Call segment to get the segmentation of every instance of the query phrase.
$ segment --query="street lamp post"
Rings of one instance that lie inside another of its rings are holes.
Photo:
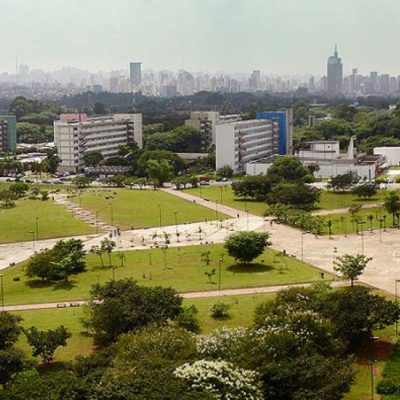
[[[247,224],[247,231],[249,231],[249,211],[251,210],[246,210]]]
[[[222,205],[223,204],[222,195],[222,186],[220,186],[220,204]]]
[[[223,260],[224,259],[220,258],[219,263],[219,270],[218,285],[218,291],[222,290],[221,289],[221,276],[222,264]]]
[[[303,231],[302,233],[301,231],[301,261],[305,260],[304,259],[304,236],[308,233],[307,231]]]
[[[218,220],[218,200],[215,200],[215,219]]]
[[[31,234],[32,234],[32,246],[34,254],[35,252],[35,246],[36,248],[35,244],[36,240],[35,239],[35,232],[33,231],[28,232]]]
[[[336,280],[335,279],[335,265],[334,263],[337,256],[337,247],[335,247],[333,248],[333,252],[332,269],[333,273],[332,274],[332,281]]]
[[[115,225],[114,224],[114,218],[113,205],[114,204],[110,203],[110,207],[111,221],[111,226]]]
[[[115,280],[115,272],[116,266],[114,265],[112,265],[112,278],[114,282]]]
[[[178,234],[178,228],[177,215],[178,211],[174,211],[175,226],[176,228],[176,234]]]
[[[158,204],[159,210],[159,227],[163,226],[162,225],[162,215],[161,204]]]
[[[40,239],[39,238],[39,218],[37,215],[35,218],[36,222],[35,227],[36,236],[36,240]]]
[[[382,226],[383,220],[381,217],[379,220],[380,225],[379,228],[379,241],[382,242]]]
[[[386,232],[386,221],[387,215],[385,215],[384,214],[383,219],[384,232]]]

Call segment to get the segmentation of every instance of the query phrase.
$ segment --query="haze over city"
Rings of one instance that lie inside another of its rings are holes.
[[[114,0],[111,7],[108,0],[0,0],[2,19],[0,26],[0,36],[2,40],[2,52],[8,56],[0,59],[0,72],[15,72],[16,56],[19,62],[38,69],[53,70],[66,66],[73,66],[93,71],[125,68],[132,59],[143,62],[143,69],[168,70],[247,72],[257,69],[267,74],[292,75],[307,74],[324,75],[326,67],[326,60],[337,43],[339,52],[344,61],[344,74],[350,74],[351,68],[358,67],[360,72],[378,71],[397,76],[400,72],[400,52],[396,49],[393,39],[400,35],[397,13],[393,11],[397,5],[396,0],[384,0],[377,2],[370,0],[337,1],[313,0],[304,1],[294,0],[145,0]]]

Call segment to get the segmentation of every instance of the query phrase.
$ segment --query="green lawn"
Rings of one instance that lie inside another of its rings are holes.
[[[126,252],[126,266],[120,267],[120,261],[114,252],[111,262],[118,266],[114,271],[116,279],[127,277],[133,277],[141,284],[151,286],[159,285],[172,287],[181,292],[211,290],[218,289],[218,265],[221,254],[225,252],[223,245],[201,245],[169,248],[165,254],[161,249],[133,251]],[[14,304],[88,299],[91,286],[97,282],[104,283],[112,278],[112,270],[109,266],[102,268],[98,255],[87,255],[88,267],[86,272],[71,277],[69,284],[63,283],[49,284],[38,280],[30,281],[23,275],[24,263],[4,270],[4,295],[6,304]],[[316,281],[320,279],[320,270],[291,257],[283,257],[280,253],[268,249],[251,266],[244,266],[236,264],[232,258],[226,255],[221,266],[221,289],[264,286]],[[211,251],[211,263],[208,267],[201,260],[201,252]],[[214,270],[215,274],[210,283],[205,273]],[[325,279],[330,279],[330,275],[325,272]],[[15,277],[20,277],[20,281],[14,281]],[[166,269],[164,262],[166,259]]]
[[[189,194],[209,199],[211,202],[216,200],[221,204],[221,193],[222,195],[222,204],[242,210],[249,210],[249,212],[259,216],[263,216],[268,206],[262,201],[254,201],[235,198],[234,194],[230,185],[221,187],[219,186],[208,186],[192,189],[184,190]],[[359,199],[351,193],[343,193],[323,190],[321,196],[320,202],[316,205],[315,209],[327,209],[325,210],[338,209],[348,207],[354,204],[366,204],[383,203],[385,198],[385,191],[383,190],[378,191],[377,195],[372,198],[366,199]]]
[[[180,224],[187,222],[196,222],[216,219],[215,211],[192,203],[161,191],[143,190],[99,188],[100,189],[89,189],[83,190],[81,196],[72,197],[69,199],[94,213],[98,212],[100,220],[109,224],[113,223],[124,229],[140,228],[156,226],[160,225],[160,214],[161,216],[161,225],[165,226],[169,225]],[[217,218],[226,217],[219,213]]]
[[[366,199],[360,199],[356,196],[349,192],[336,192],[323,190],[321,195],[320,202],[316,206],[317,209],[324,209],[328,210],[349,207],[353,204],[361,204],[359,205],[368,204],[383,203],[385,199],[385,191],[380,189],[374,197]]]
[[[22,325],[25,329],[34,326],[41,330],[55,329],[62,324],[71,331],[72,337],[67,341],[67,346],[58,348],[56,352],[54,361],[68,361],[73,359],[78,355],[87,355],[91,353],[93,349],[93,342],[92,337],[86,334],[79,320],[83,315],[84,307],[79,307],[75,308],[53,309],[15,312],[13,313],[19,315],[23,318]],[[19,346],[30,355],[31,349],[26,340],[26,337],[22,334],[19,340]]]
[[[358,225],[358,231],[371,231],[371,229],[379,232],[380,227],[382,227],[382,232],[385,227],[388,228],[392,227],[392,216],[386,212],[383,208],[370,208],[366,209],[361,209],[358,215],[361,217],[360,222],[365,222]],[[357,224],[352,221],[351,213],[344,213],[342,214],[336,214],[328,215],[321,217],[327,222],[332,220],[332,234],[338,234],[353,233],[357,232]],[[328,227],[324,227],[324,232],[325,234],[329,233]],[[380,223],[381,218],[384,222]]]
[[[32,231],[36,231],[36,217],[38,217],[38,233],[39,239],[89,234],[95,232],[95,229],[88,224],[80,220],[75,219],[72,215],[64,206],[56,204],[51,200],[46,201],[22,199],[16,202],[15,207],[7,209],[0,209],[0,243],[7,243],[32,240],[33,236]]]
[[[219,328],[226,327],[249,326],[252,324],[255,308],[261,303],[269,300],[273,298],[274,294],[260,294],[258,295],[249,295],[222,297],[214,297],[199,299],[188,299],[184,300],[184,306],[195,305],[199,312],[198,316],[202,327],[202,333],[207,333]],[[56,351],[54,361],[67,361],[72,360],[79,355],[86,355],[91,353],[93,349],[93,341],[91,336],[86,333],[80,322],[80,318],[84,315],[84,307],[78,307],[74,308],[65,308],[29,311],[14,312],[23,318],[22,327],[27,328],[34,326],[41,330],[53,329],[61,325],[63,325],[71,331],[72,336],[68,341],[67,347],[61,347]],[[211,317],[209,307],[213,304],[220,301],[231,304],[230,317],[222,320],[218,320]],[[31,349],[27,343],[25,336],[21,334],[19,342],[19,346],[30,355]]]
[[[225,185],[223,186],[201,186],[201,187],[184,190],[184,192],[189,194],[207,199],[213,202],[218,201],[218,204],[221,204],[222,199],[222,204],[231,207],[244,211],[248,210],[251,214],[263,216],[267,208],[266,202],[261,201],[245,200],[240,198],[236,198],[230,185]]]

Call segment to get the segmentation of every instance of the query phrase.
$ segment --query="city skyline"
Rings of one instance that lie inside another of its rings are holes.
[[[8,39],[3,42],[3,50],[8,56],[0,59],[0,72],[15,72],[15,59],[36,69],[56,70],[64,66],[74,66],[91,71],[114,70],[126,67],[132,59],[141,61],[144,69],[165,70],[180,70],[212,72],[220,71],[245,73],[257,70],[267,74],[296,75],[324,75],[326,58],[337,42],[344,64],[344,75],[350,74],[352,68],[357,67],[364,74],[374,71],[395,75],[400,74],[400,54],[392,47],[393,39],[400,30],[397,24],[395,10],[398,4],[393,0],[385,0],[377,4],[371,1],[352,1],[350,5],[344,0],[333,1],[311,0],[306,2],[297,0],[285,0],[278,2],[270,0],[205,0],[201,1],[167,0],[114,0],[112,8],[108,0],[89,1],[75,0],[42,0],[39,4],[31,0],[0,0],[3,14],[7,16],[0,27],[0,36]]]

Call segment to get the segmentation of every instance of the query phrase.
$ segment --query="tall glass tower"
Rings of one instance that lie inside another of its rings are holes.
[[[328,58],[327,67],[327,91],[330,96],[336,96],[342,94],[343,78],[343,66],[340,58],[338,57],[337,46],[335,47],[334,55]]]

